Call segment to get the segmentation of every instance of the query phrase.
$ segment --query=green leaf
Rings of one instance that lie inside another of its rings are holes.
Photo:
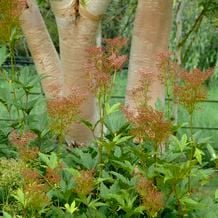
[[[179,145],[181,151],[183,151],[187,146],[189,144],[187,135],[185,134],[184,134],[181,139],[181,141]]]
[[[64,205],[67,212],[70,212],[68,213],[72,214],[79,209],[78,208],[77,206],[76,208],[76,204],[74,200],[71,204],[70,206],[67,202],[65,205]]]
[[[181,200],[180,198],[180,202],[184,205],[190,209],[192,209],[199,208],[200,204],[200,203],[186,196],[184,196]]]
[[[0,93],[1,93],[0,97],[0,101],[4,104],[8,104],[9,102],[12,103],[11,100],[11,91],[9,87],[0,87]]]
[[[120,189],[118,182],[119,181],[115,181],[110,187],[110,193],[117,193]]]
[[[108,193],[108,197],[109,197],[116,200],[119,204],[123,206],[124,204],[125,206],[125,202],[123,197],[122,194],[114,194],[110,193],[109,195]]]
[[[120,148],[121,147],[115,147],[114,154],[115,157],[120,158],[122,154],[122,152]]]
[[[71,174],[76,177],[80,176],[80,172],[76,169],[72,168],[67,167],[69,168],[66,168],[66,172],[67,171]]]
[[[109,187],[111,188],[107,188],[105,184],[103,183],[101,183],[100,188],[100,194],[102,198],[106,198],[107,199],[111,197],[107,195],[114,193],[113,194],[119,193],[117,192],[121,189],[120,188],[117,181],[116,181]]]
[[[4,211],[3,212],[3,218],[12,218],[12,216],[8,213]]]
[[[119,103],[117,103],[111,106],[107,103],[105,105],[106,115],[109,115],[118,111],[119,111],[120,107],[121,104]]]
[[[107,194],[111,193],[110,192],[109,189],[105,186],[103,182],[102,182],[100,186],[100,194],[103,198],[107,196]]]
[[[111,174],[116,176],[117,178],[118,179],[123,183],[127,185],[131,185],[131,180],[130,180],[126,177],[119,173],[112,171]]]
[[[131,136],[121,136],[121,133],[120,135],[116,135],[113,139],[113,143],[114,141],[116,145],[118,145],[127,141],[133,137]]]
[[[95,164],[96,164],[95,159],[93,159],[91,154],[87,153],[83,153],[80,157],[81,157],[81,161],[82,165],[88,169],[90,169],[94,168]]]
[[[91,208],[96,209],[98,207],[105,206],[106,204],[102,202],[99,202],[100,199],[98,198],[99,199],[92,200],[89,202],[88,207]]]
[[[54,169],[57,167],[58,167],[58,158],[56,154],[57,153],[52,152],[50,155],[42,154],[44,153],[39,153],[39,156],[40,158],[49,168]]]
[[[21,203],[24,208],[26,208],[27,204],[27,198],[26,200],[25,195],[22,189],[19,188],[14,195],[12,195],[17,201]]]
[[[143,214],[143,212],[145,209],[145,207],[143,206],[139,206],[135,208],[134,211],[135,214],[140,213],[138,214]]]
[[[125,160],[124,162],[122,161],[112,160],[113,164],[114,163],[129,173],[132,174],[133,171],[135,167],[135,165],[132,165],[129,161]]]
[[[217,159],[217,155],[216,152],[213,147],[209,144],[207,144],[207,148],[211,156],[211,160],[216,160]]]
[[[202,165],[202,156],[205,155],[203,151],[197,148],[195,148],[195,151],[194,156],[200,165],[201,163]]]
[[[182,153],[185,149],[186,149],[188,144],[189,144],[187,135],[185,134],[184,134],[179,142],[179,139],[177,137],[172,135],[171,138],[172,140],[173,138],[173,143],[175,143],[175,144],[179,149]]]

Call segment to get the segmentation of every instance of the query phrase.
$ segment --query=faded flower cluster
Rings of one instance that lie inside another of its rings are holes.
[[[159,211],[163,209],[164,207],[164,197],[162,192],[158,191],[157,187],[151,181],[147,179],[142,176],[140,176],[138,181],[136,189],[139,194],[141,198],[142,204],[146,211],[149,215],[151,217],[156,217]]]
[[[196,109],[198,102],[206,99],[207,95],[207,92],[203,85],[206,80],[211,76],[212,72],[211,70],[207,70],[206,72],[202,72],[202,71],[198,69],[195,69],[190,72],[184,71],[186,72],[182,72],[179,76],[181,80],[180,84],[175,85],[174,90],[175,101],[185,107],[189,114],[193,114],[193,113]]]
[[[75,177],[75,181],[76,185],[74,192],[75,192],[79,195],[86,196],[91,193],[91,192],[94,188],[95,181],[94,174],[93,170],[81,170],[79,176]]]
[[[93,47],[88,49],[88,56],[89,54],[88,62],[86,68],[86,70],[88,74],[89,87],[92,92],[96,95],[98,95],[103,92],[104,93],[105,93],[110,90],[110,89],[112,85],[112,78],[113,74],[120,70],[128,58],[124,55],[119,55],[120,51],[124,46],[126,44],[126,40],[122,38],[118,37],[117,38],[111,39],[106,39],[105,42],[105,47]]]
[[[71,123],[76,120],[79,115],[80,111],[80,107],[84,100],[86,96],[86,94],[81,92],[78,88],[74,88],[73,90],[72,88],[72,94],[66,97],[60,97],[53,99],[48,100],[47,103],[48,113],[50,118],[50,127],[53,132],[59,136],[63,136],[64,133],[68,128]]]
[[[157,146],[164,142],[171,134],[171,123],[164,118],[164,113],[154,109],[148,105],[150,87],[152,82],[153,82],[153,78],[151,73],[145,73],[140,70],[141,75],[141,79],[138,86],[134,89],[129,91],[129,93],[132,97],[135,103],[135,107],[129,107],[129,104],[123,108],[123,112],[128,120],[132,125],[132,134],[136,137],[137,141],[141,141],[148,140],[152,141],[155,146]]]

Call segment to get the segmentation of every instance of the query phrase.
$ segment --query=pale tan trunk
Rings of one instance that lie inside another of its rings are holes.
[[[156,62],[157,55],[161,52],[167,51],[169,34],[170,34],[172,9],[173,0],[139,0],[138,3],[134,25],[132,43],[130,57],[128,77],[127,90],[130,90],[137,87],[140,79],[139,70],[143,70],[146,72],[153,72],[155,78],[157,78],[158,73],[157,69]],[[154,106],[157,99],[164,101],[164,88],[159,81],[155,79],[151,87],[151,94],[150,92],[151,99],[149,103],[150,105]],[[127,104],[134,108],[134,101],[127,94],[126,101]]]
[[[36,67],[39,74],[43,74],[47,77],[42,80],[42,86],[45,93],[48,98],[57,96],[62,95],[63,79],[61,72],[61,67],[59,58],[52,41],[46,27],[43,19],[40,13],[38,6],[34,0],[27,0],[28,8],[24,10],[20,18],[21,22],[21,26],[24,34],[26,38],[30,51]]]

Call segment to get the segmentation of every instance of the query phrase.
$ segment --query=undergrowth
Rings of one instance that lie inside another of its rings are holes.
[[[194,117],[199,105],[199,100],[205,100],[207,93],[202,83],[211,75],[211,71],[203,72],[197,69],[190,72],[178,71],[177,67],[165,53],[159,56],[158,64],[161,80],[166,86],[166,94],[172,96],[174,102],[168,102],[164,111],[160,103],[156,109],[149,107],[149,88],[154,79],[152,75],[142,70],[139,87],[129,91],[130,96],[133,100],[134,105],[123,105],[111,102],[112,90],[116,77],[127,58],[119,53],[126,42],[123,38],[107,39],[103,48],[89,48],[90,58],[85,69],[90,77],[90,85],[89,90],[96,96],[98,103],[99,120],[94,124],[86,120],[81,120],[79,114],[79,107],[86,95],[79,95],[76,90],[71,96],[46,101],[43,95],[34,95],[35,90],[40,88],[39,83],[42,78],[25,74],[25,69],[19,70],[14,68],[12,74],[1,68],[0,101],[1,105],[0,114],[5,120],[1,121],[0,144],[0,205],[1,215],[6,218],[15,217],[130,217],[207,217],[214,218],[218,216],[218,190],[210,185],[211,181],[215,181],[217,177],[217,156],[207,137],[204,138],[192,128]],[[68,146],[65,142],[64,136],[71,122],[80,122],[87,126],[93,134],[93,142],[81,147]],[[190,130],[185,134],[178,134],[182,125],[171,120],[174,115],[174,105],[180,104],[185,111]],[[8,56],[8,46],[0,46],[0,65],[2,65]],[[117,116],[117,126],[111,125],[111,117]],[[40,110],[48,105],[48,115],[46,110]],[[12,55],[11,64],[15,62]],[[120,117],[122,113],[122,123]]]

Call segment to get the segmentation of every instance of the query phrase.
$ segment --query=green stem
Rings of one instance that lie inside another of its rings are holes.
[[[15,61],[14,50],[14,46],[12,42],[9,42],[9,47],[11,67],[11,82],[12,84],[15,80]],[[14,101],[18,100],[17,99],[16,95],[16,91],[14,87],[12,85],[13,91]],[[19,120],[20,116],[19,109],[16,107],[18,118]]]
[[[63,122],[64,122],[61,118],[60,121],[60,131],[58,135],[58,136],[57,140],[58,138],[57,153],[58,157],[61,157],[61,147],[64,142],[64,126]]]
[[[117,72],[114,72],[112,83],[112,86],[115,85],[116,78]]]
[[[170,96],[169,85],[167,82],[167,88],[166,86],[167,94],[167,99],[168,97],[167,106],[167,118],[170,119],[170,99],[169,101]]]
[[[100,130],[100,136],[98,146],[98,158],[99,170],[100,174],[99,172],[100,176],[102,172],[102,165],[101,167],[102,161],[102,154],[103,150],[101,142],[102,142],[104,135],[104,92],[100,92],[99,96],[98,97],[98,106],[99,110]]]
[[[193,139],[193,113],[190,113],[190,119],[189,123],[190,129],[190,134],[191,146],[190,161],[192,161],[194,154],[195,149]],[[191,175],[189,175],[188,178],[188,192],[191,193]]]
[[[155,166],[157,166],[157,159],[158,145],[156,143],[154,147],[155,148],[155,152],[154,156],[155,162]]]
[[[16,80],[15,79],[15,62],[14,51],[14,47],[12,43],[10,41],[9,45],[10,57],[11,67],[12,81]]]
[[[25,110],[23,110],[24,124],[28,123],[27,122],[27,115],[28,107],[28,103],[29,97],[28,99],[28,94],[25,90]]]
[[[155,167],[156,169],[157,167],[157,159],[158,147],[157,142],[154,146],[154,153],[155,151],[154,155]],[[154,177],[154,185],[157,185],[157,179],[158,178]]]
[[[192,160],[194,155],[195,149],[194,137],[192,136],[194,135],[193,130],[193,113],[191,113],[190,116],[189,127],[190,125],[190,133],[191,147],[190,162]]]
[[[182,211],[181,206],[178,195],[175,183],[173,186],[173,191],[174,191],[177,204],[178,208],[178,216],[179,218],[182,217]]]
[[[192,143],[193,141],[193,113],[190,114],[190,119],[189,123],[190,127],[190,136]]]

